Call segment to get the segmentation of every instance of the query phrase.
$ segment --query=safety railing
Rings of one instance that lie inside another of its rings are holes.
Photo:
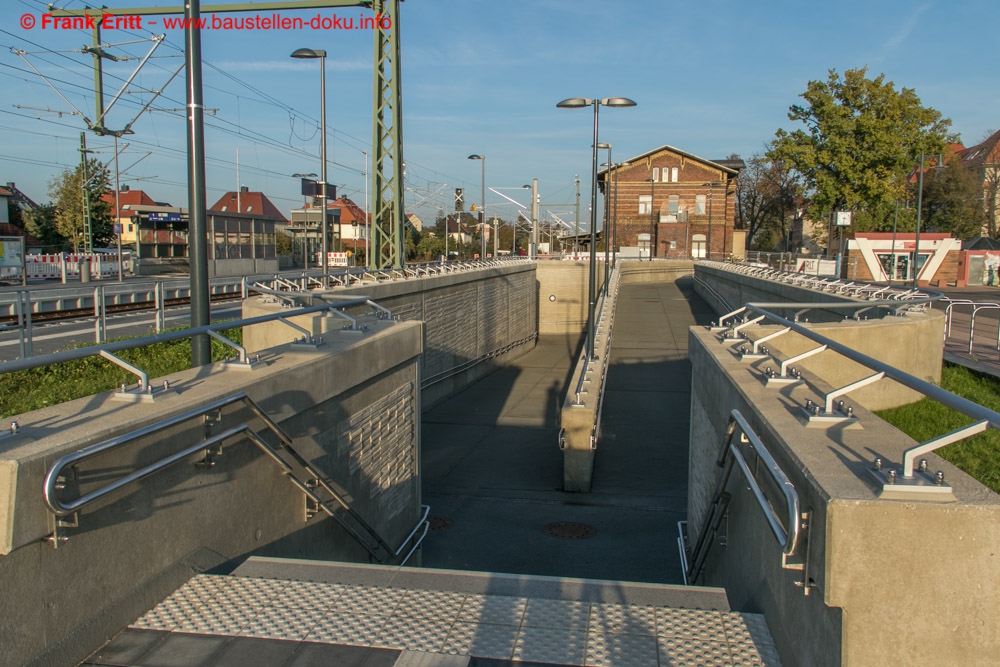
[[[978,302],[967,299],[959,299],[943,298],[941,302],[945,304],[945,325],[944,338],[946,345],[950,344],[953,351],[961,346],[968,355],[976,354],[977,347],[981,352],[984,345],[995,352],[1000,360],[1000,315],[995,321],[991,318],[980,317],[980,313],[1000,310],[1000,304],[989,302]],[[992,336],[990,329],[993,322],[995,323],[996,336]],[[987,332],[977,342],[977,336],[983,331]],[[983,324],[984,318],[988,324]]]
[[[858,419],[857,413],[841,397],[857,389],[886,379],[890,379],[924,396],[971,418],[972,424],[913,446],[906,450],[897,468],[881,457],[875,456],[870,473],[880,486],[882,494],[890,494],[894,497],[949,501],[953,499],[951,487],[945,483],[943,471],[928,471],[926,460],[917,461],[915,457],[933,451],[990,428],[1000,430],[1000,414],[833,340],[802,324],[775,314],[772,310],[801,308],[804,304],[782,303],[748,303],[744,308],[724,316],[721,321],[730,320],[730,326],[720,328],[722,340],[739,344],[741,359],[756,361],[772,354],[765,350],[763,355],[754,353],[748,344],[752,341],[757,352],[759,340],[753,341],[746,330],[734,335],[733,329],[746,318],[762,315],[759,325],[772,324],[781,327],[781,331],[759,330],[770,338],[793,331],[813,341],[817,346],[791,358],[778,361],[779,370],[768,367],[763,370],[762,378],[767,386],[781,387],[805,381],[801,372],[792,365],[808,356],[829,350],[866,367],[872,374],[823,393],[821,401],[806,400],[799,408],[802,419],[806,424],[820,423],[824,424],[847,423]],[[835,307],[830,304],[809,304],[813,307]]]
[[[791,562],[799,547],[801,529],[806,525],[808,517],[801,512],[799,496],[794,486],[739,410],[731,410],[722,446],[715,465],[723,469],[710,502],[709,516],[703,521],[701,531],[688,556],[684,544],[685,535],[681,532],[680,541],[685,584],[696,582],[703,570],[704,564],[732,497],[726,490],[734,465],[739,467],[781,550],[784,569],[803,570],[806,564]],[[780,492],[783,506],[776,508],[773,501],[764,493],[757,475],[765,471]],[[753,457],[753,466],[748,461],[748,454]]]
[[[306,497],[312,505],[306,509],[306,521],[321,510],[336,521],[379,562],[399,557],[407,546],[412,545],[402,562],[406,561],[419,546],[429,527],[427,520],[429,508],[421,505],[422,517],[401,545],[394,549],[381,536],[333,487],[330,482],[293,449],[291,437],[255,402],[241,391],[159,422],[87,447],[59,458],[49,467],[43,483],[43,498],[53,517],[53,531],[48,539],[55,548],[68,537],[60,534],[60,529],[79,526],[79,513],[87,507],[113,493],[154,475],[202,451],[205,456],[197,465],[210,468],[222,453],[223,443],[240,437],[239,442],[250,442],[257,446]],[[69,482],[79,479],[78,467],[94,458],[199,418],[203,419],[207,427],[221,420],[221,409],[240,403],[251,412],[278,441],[277,446],[273,446],[245,422],[186,446],[138,469],[68,501],[61,497]],[[297,469],[305,473],[302,477],[296,474]],[[74,516],[70,522],[64,518]],[[419,531],[421,536],[413,542]]]
[[[391,312],[364,296],[361,296],[283,312],[168,332],[63,351],[50,354],[0,362],[0,374],[96,356],[100,356],[134,374],[137,379],[136,386],[123,385],[114,397],[131,400],[153,400],[158,393],[170,389],[166,383],[161,387],[154,387],[149,384],[147,374],[116,356],[113,352],[203,335],[207,335],[233,349],[236,354],[227,363],[240,368],[252,368],[258,359],[251,359],[243,347],[218,334],[221,331],[275,321],[279,321],[304,335],[293,344],[300,347],[316,348],[324,344],[324,340],[289,320],[295,316],[326,312],[347,319],[350,323],[343,330],[355,333],[364,333],[368,327],[359,325],[357,319],[340,311],[353,306],[369,306],[378,319],[391,319]]]
[[[939,292],[925,288],[917,289],[908,287],[843,280],[834,276],[812,276],[801,273],[747,264],[712,261],[713,262],[699,262],[699,266],[708,266],[729,272],[845,296],[873,301],[916,301],[911,307],[917,307],[928,299],[940,299],[943,295]]]

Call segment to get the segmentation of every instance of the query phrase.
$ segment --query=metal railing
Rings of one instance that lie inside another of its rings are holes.
[[[206,453],[202,465],[208,468],[221,453],[222,444],[237,437],[253,443],[277,465],[281,471],[313,504],[316,511],[322,511],[335,520],[379,562],[398,557],[423,526],[423,531],[402,562],[406,562],[422,541],[429,527],[427,520],[429,508],[421,505],[422,517],[400,546],[393,549],[380,535],[310,464],[293,449],[291,437],[274,422],[261,407],[243,392],[239,392],[159,422],[87,447],[59,458],[49,468],[43,483],[43,498],[54,518],[53,534],[47,539],[56,547],[67,538],[59,534],[59,528],[78,525],[79,517],[73,523],[61,522],[62,518],[77,514],[83,509],[108,495],[151,476],[201,451]],[[237,425],[185,447],[139,469],[105,484],[72,500],[65,500],[60,497],[68,479],[72,479],[78,466],[100,455],[120,449],[129,444],[198,418],[209,420],[209,416],[225,407],[240,403],[249,409],[279,441],[277,448],[271,445],[247,423]],[[338,512],[327,499],[321,498],[320,489],[345,512]],[[295,473],[296,466],[306,473],[307,480],[300,479]],[[282,452],[287,453],[291,462],[282,457]],[[307,512],[307,520],[313,516]]]
[[[289,311],[168,332],[153,335],[63,351],[40,356],[7,361],[0,363],[0,373],[6,373],[96,356],[104,356],[108,353],[159,343],[205,335],[230,329],[274,321],[283,321],[292,326],[287,320],[296,316],[334,310],[361,305],[367,305],[380,312],[385,310],[365,296],[352,298]],[[248,363],[244,350],[239,356],[241,362]],[[227,343],[240,353],[240,347],[233,342]],[[306,332],[307,339],[312,340],[312,335]]]
[[[851,407],[835,399],[860,387],[888,378],[924,396],[971,418],[973,423],[967,426],[905,449],[899,468],[889,467],[881,457],[875,458],[871,472],[882,486],[882,492],[909,493],[923,499],[932,500],[936,496],[943,500],[951,500],[951,487],[945,484],[943,472],[929,473],[925,460],[915,466],[915,456],[929,452],[959,441],[989,428],[1000,430],[1000,413],[966,399],[831,339],[799,323],[779,316],[767,309],[795,309],[803,304],[758,304],[748,303],[745,307],[723,317],[734,321],[745,312],[763,316],[765,321],[795,332],[820,345],[799,357],[828,349],[871,370],[873,374],[825,393],[821,404],[808,399],[800,409],[807,423],[818,422],[828,423],[848,421],[858,419]],[[783,386],[790,382],[802,382],[801,374],[788,366],[794,360],[786,359],[781,364],[780,373],[769,369],[764,373],[767,384]],[[723,339],[738,343],[750,338],[730,337],[723,333]],[[740,351],[744,354],[750,352],[747,348]]]
[[[722,447],[715,464],[724,470],[717,481],[710,505],[709,515],[703,523],[699,536],[690,553],[690,564],[686,557],[682,559],[687,567],[684,572],[685,585],[697,581],[731,498],[726,490],[734,464],[738,465],[782,552],[783,567],[787,569],[803,569],[798,565],[788,565],[788,559],[795,555],[799,544],[801,526],[804,522],[798,494],[793,485],[741,413],[735,409],[730,412]],[[783,495],[784,507],[777,511],[762,489],[755,472],[761,470],[760,463]],[[755,459],[752,470],[740,446],[746,446]]]
[[[952,338],[955,345],[964,343],[966,353],[973,355],[976,345],[976,337],[977,329],[982,329],[981,319],[977,321],[977,316],[980,312],[1000,309],[1000,304],[989,302],[977,302],[967,299],[953,299],[945,297],[941,301],[947,304],[945,308],[945,324],[944,339],[946,343]],[[963,327],[961,331],[953,331],[957,314],[965,315],[962,311],[968,308],[968,318],[967,327]],[[995,349],[1000,360],[1000,317],[998,317],[996,328],[996,338],[990,342],[991,349]]]

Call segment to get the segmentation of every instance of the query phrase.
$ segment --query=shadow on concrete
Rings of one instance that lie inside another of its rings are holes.
[[[434,568],[679,584],[681,578],[676,539],[676,521],[686,519],[687,465],[691,375],[687,352],[688,326],[709,323],[714,314],[693,292],[691,278],[667,282],[624,285],[620,291],[593,486],[591,493],[562,492],[562,454],[558,448],[558,415],[581,343],[580,338],[542,337],[533,351],[424,413],[422,425],[423,500],[446,528],[428,534],[421,564]],[[588,536],[571,539],[566,536],[582,533]]]

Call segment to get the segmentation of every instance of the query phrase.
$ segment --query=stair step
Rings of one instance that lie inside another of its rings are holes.
[[[236,655],[296,655],[304,653],[332,664],[350,664],[361,655],[385,665],[467,665],[473,657],[477,663],[503,665],[525,661],[537,665],[680,665],[693,664],[780,665],[780,661],[762,616],[731,611],[724,591],[709,588],[322,562],[254,557],[228,575],[198,575],[142,617],[92,658],[96,664],[107,655],[118,656],[119,664],[133,664],[120,658],[123,651],[133,651],[137,665],[159,652],[201,649],[201,665],[229,661]]]

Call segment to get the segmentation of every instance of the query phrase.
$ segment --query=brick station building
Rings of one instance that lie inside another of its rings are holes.
[[[740,159],[708,160],[673,147],[665,145],[627,160],[598,174],[599,188],[610,200],[610,229],[617,225],[616,251],[623,247],[641,247],[643,257],[649,252],[656,258],[728,258],[734,249],[734,235],[736,176],[745,165]],[[737,255],[742,257],[744,245],[743,232],[735,232]]]

